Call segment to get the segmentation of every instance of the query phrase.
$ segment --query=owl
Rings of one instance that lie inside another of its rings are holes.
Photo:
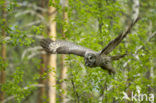
[[[125,31],[120,34],[113,40],[109,42],[107,46],[105,46],[102,50],[98,51],[95,51],[91,49],[84,47],[68,41],[62,40],[58,40],[54,41],[49,38],[43,39],[41,40],[40,44],[44,50],[48,53],[53,54],[73,54],[79,56],[84,57],[85,65],[89,67],[100,67],[105,70],[106,70],[111,74],[115,74],[115,70],[112,65],[112,61],[117,60],[118,60],[126,55],[126,54],[114,56],[108,56],[109,53],[115,49],[115,47],[119,45],[121,42],[127,35],[130,31],[131,29],[138,20],[139,18],[135,19],[137,20],[132,21]]]

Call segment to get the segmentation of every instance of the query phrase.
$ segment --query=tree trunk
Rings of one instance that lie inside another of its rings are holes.
[[[46,62],[47,58],[47,54],[41,54],[41,58],[40,69],[40,76],[41,76],[39,80],[39,84],[41,84],[45,85],[45,86],[41,87],[40,89],[39,87],[38,99],[38,103],[44,103],[44,98],[46,95],[46,88],[44,87],[46,87],[46,80],[43,78],[42,77],[42,76],[46,70],[47,66],[47,60]],[[41,7],[44,8],[45,8],[45,0],[41,0]],[[41,14],[42,15],[44,16],[45,15],[42,11]],[[46,30],[45,31],[46,33]]]
[[[132,0],[133,2],[132,11],[133,9],[132,19],[136,20],[135,19],[139,16],[139,0]]]
[[[3,22],[3,26],[1,26],[2,34],[2,38],[5,38],[6,36],[6,31],[5,33],[6,25],[6,4],[5,0],[4,1],[4,3],[2,5],[2,19],[0,20],[5,20]],[[5,67],[3,67],[1,68],[0,81],[0,85],[4,84],[5,82]],[[7,60],[6,59],[6,46],[7,45],[3,44],[1,46],[1,56],[3,61]],[[0,89],[0,102],[4,100],[5,95],[3,91],[1,91],[1,86]]]
[[[47,70],[45,70],[47,65],[45,64],[47,64],[46,61],[47,63],[46,59],[46,57],[47,59],[46,54],[42,54],[41,57],[40,71],[40,76],[41,76],[39,80],[39,84],[47,85],[46,84],[46,80],[43,78],[42,77],[43,73]],[[43,100],[46,95],[46,93],[45,86],[39,88],[38,99],[38,103],[44,103],[44,100]]]
[[[56,86],[55,88],[56,84],[56,56],[55,54],[51,54],[50,56],[49,54],[48,62],[49,70],[50,68],[49,79],[48,83],[49,85],[49,92],[48,90],[49,96],[49,103],[56,103]],[[48,34],[50,38],[51,36],[54,41],[56,38],[56,21],[54,21],[54,20],[56,16],[56,8],[51,6],[48,8],[49,18],[49,32]],[[51,1],[54,3],[55,1],[56,0]]]
[[[136,20],[138,18],[139,15],[139,0],[131,0],[132,1],[132,20]],[[132,80],[129,78],[129,75],[128,75],[128,79],[127,79],[127,87],[128,87],[128,89],[127,89],[127,94],[129,98],[131,98],[132,91],[129,88],[130,87],[131,83]],[[130,72],[131,71],[131,68],[130,65],[128,64],[130,60],[131,61],[131,59],[130,59],[127,61],[127,64],[125,66],[126,66],[126,68],[128,68],[128,71],[127,72]],[[132,31],[132,34],[134,34],[135,31],[136,30]],[[128,101],[128,103],[132,103],[132,101]],[[125,43],[125,45],[128,45]],[[137,54],[136,54],[137,55]],[[129,73],[128,73],[129,74]],[[127,100],[126,100],[127,101]]]
[[[61,80],[63,80],[67,78],[67,67],[65,65],[65,59],[66,55],[62,54],[64,55],[61,55]],[[62,82],[61,83],[61,88],[63,91],[61,94],[61,103],[67,103],[66,94],[67,96],[66,85],[64,81]],[[62,4],[63,8],[63,20],[66,24],[68,21],[68,15],[66,11],[65,10],[67,6],[68,8],[68,0],[64,0],[63,4],[62,2],[63,6]],[[65,38],[65,34],[66,30],[63,25],[62,36],[64,38]]]

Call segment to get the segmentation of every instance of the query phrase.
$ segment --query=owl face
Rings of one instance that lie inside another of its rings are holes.
[[[96,62],[96,55],[92,53],[87,53],[85,56],[85,65],[90,67],[94,67]]]

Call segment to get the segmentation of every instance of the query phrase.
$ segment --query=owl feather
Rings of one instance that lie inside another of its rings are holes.
[[[40,44],[47,53],[54,54],[73,54],[79,56],[84,57],[85,61],[85,65],[91,67],[100,67],[105,70],[107,70],[111,75],[111,73],[115,73],[115,70],[112,65],[112,61],[115,60],[119,60],[119,59],[124,57],[125,55],[126,54],[113,56],[108,56],[109,53],[113,51],[130,32],[132,28],[136,23],[139,19],[138,17],[137,19],[131,22],[127,29],[118,36],[113,40],[109,42],[107,46],[103,47],[105,48],[103,49],[98,52],[95,51],[90,49],[76,44],[68,41],[62,40],[58,40],[54,41],[49,38],[41,40]]]

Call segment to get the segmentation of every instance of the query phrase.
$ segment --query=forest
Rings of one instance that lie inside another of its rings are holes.
[[[156,0],[0,0],[0,103],[156,103]]]

